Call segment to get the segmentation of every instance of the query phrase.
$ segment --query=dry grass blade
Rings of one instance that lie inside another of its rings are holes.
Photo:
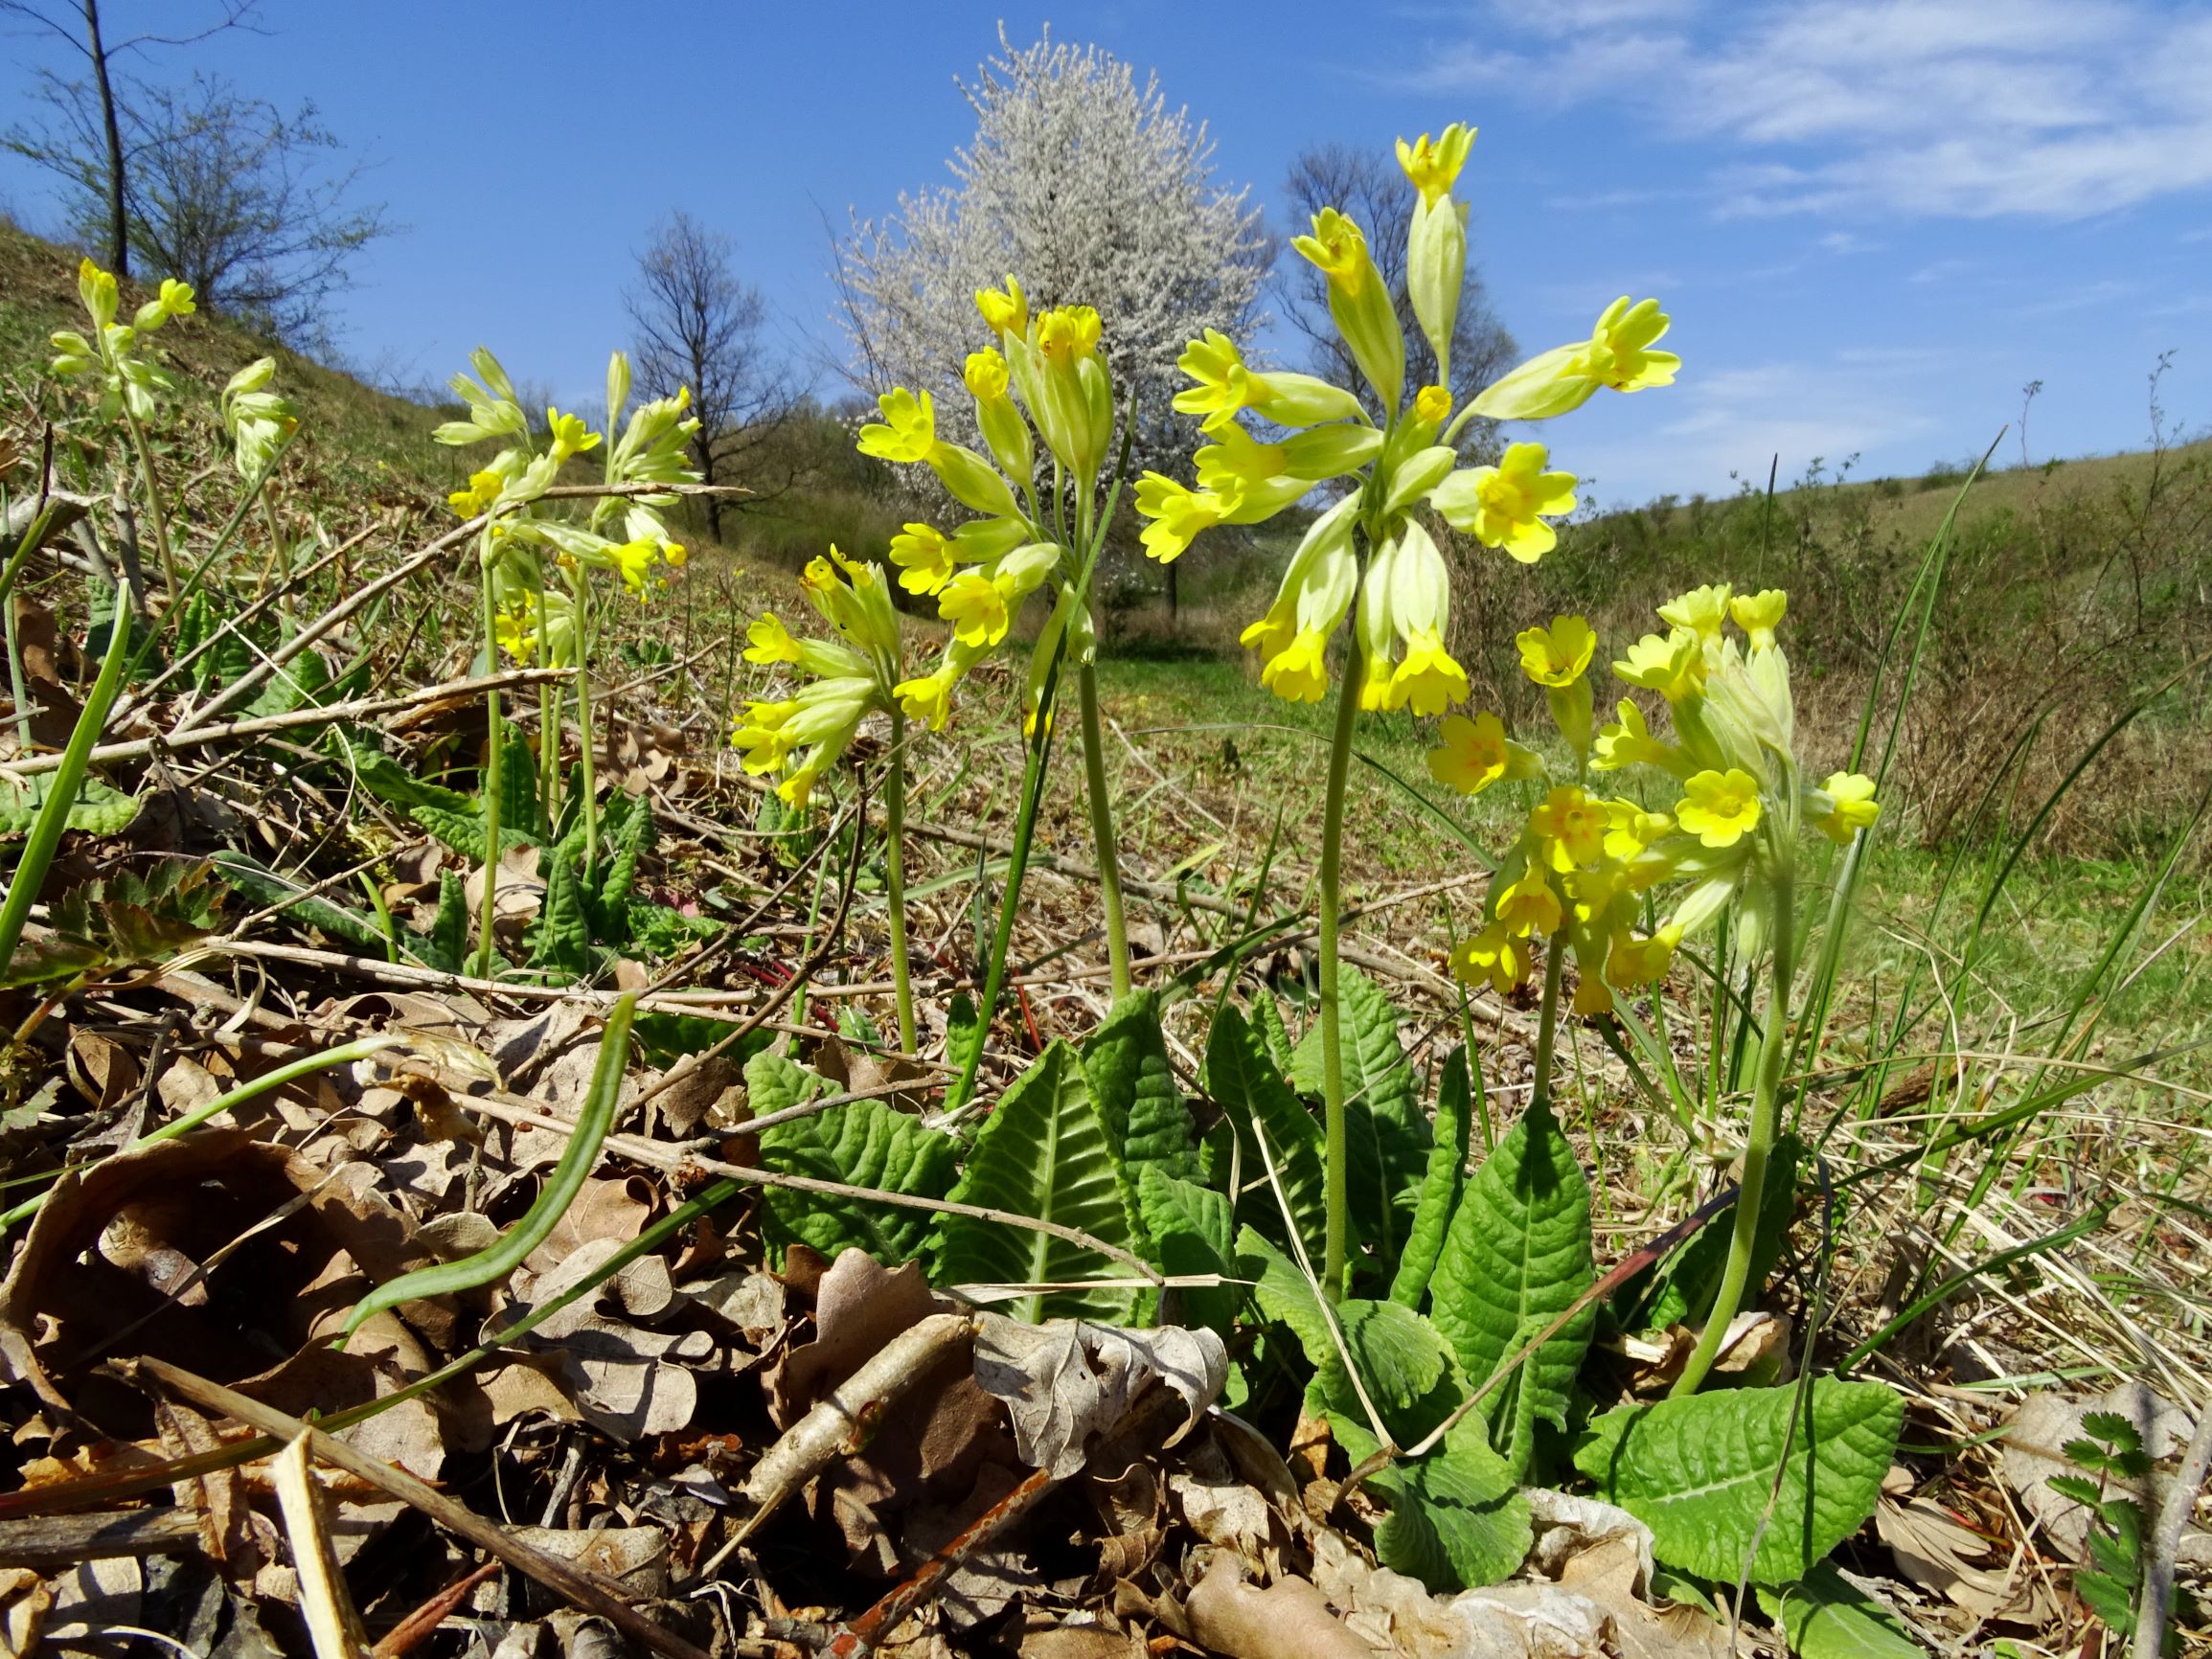
[[[301,1609],[317,1659],[366,1659],[369,1646],[330,1539],[323,1495],[311,1472],[309,1438],[305,1432],[290,1441],[273,1462],[273,1478],[297,1579]]]

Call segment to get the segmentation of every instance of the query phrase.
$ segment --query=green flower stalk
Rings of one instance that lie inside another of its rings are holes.
[[[1305,375],[1257,369],[1219,331],[1191,342],[1178,364],[1194,384],[1174,400],[1178,411],[1197,416],[1210,442],[1195,453],[1195,487],[1154,471],[1136,489],[1147,555],[1166,563],[1215,526],[1258,524],[1320,489],[1337,492],[1292,554],[1272,604],[1241,637],[1260,654],[1262,684],[1288,701],[1320,702],[1331,691],[1331,643],[1350,622],[1323,801],[1319,1002],[1328,1175],[1323,1290],[1342,1296],[1350,1260],[1339,972],[1344,797],[1359,714],[1379,709],[1439,716],[1469,696],[1468,675],[1448,651],[1450,575],[1421,510],[1525,563],[1540,557],[1556,540],[1547,519],[1574,509],[1573,476],[1550,470],[1542,444],[1515,443],[1495,466],[1463,467],[1454,442],[1470,419],[1539,420],[1576,408],[1604,387],[1628,393],[1671,382],[1679,359],[1652,348],[1668,325],[1655,301],[1609,307],[1588,339],[1559,348],[1512,372],[1455,414],[1448,386],[1407,387],[1405,343],[1391,295],[1358,223],[1329,207],[1292,245],[1326,276],[1330,313],[1364,380],[1363,395]],[[1408,293],[1416,318],[1448,379],[1450,340],[1464,284],[1466,206],[1451,196],[1474,132],[1455,123],[1439,139],[1399,144],[1399,161],[1420,195],[1406,227]],[[1456,715],[1445,722],[1489,751],[1468,760],[1505,777],[1534,759]],[[1529,935],[1560,926],[1532,898],[1527,926],[1485,939],[1482,946],[1525,974]]]

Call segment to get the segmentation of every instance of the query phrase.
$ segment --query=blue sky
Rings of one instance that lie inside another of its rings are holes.
[[[1675,389],[1599,402],[1545,436],[1604,501],[1730,489],[1730,479],[1859,453],[1861,473],[1906,472],[1979,451],[2019,411],[2024,382],[2042,380],[2027,438],[2033,460],[2139,446],[2147,437],[2146,377],[2161,351],[2178,351],[2163,392],[2170,418],[2193,429],[2212,415],[2212,7],[2096,0],[1549,1],[1402,6],[1142,0],[1059,10],[992,4],[598,5],[444,0],[263,0],[264,35],[231,34],[140,66],[157,79],[205,67],[281,102],[312,97],[326,124],[376,163],[368,187],[407,228],[365,256],[340,316],[348,352],[390,378],[441,381],[482,340],[521,377],[585,402],[625,330],[618,297],[654,217],[677,205],[729,235],[794,353],[832,350],[829,231],[946,179],[944,159],[973,128],[955,82],[993,50],[1000,17],[1018,46],[1044,25],[1125,57],[1211,126],[1218,177],[1247,186],[1280,229],[1279,185],[1294,152],[1319,140],[1376,146],[1462,118],[1482,128],[1467,176],[1477,255],[1501,315],[1530,352],[1576,336],[1617,292],[1661,296],[1686,366]],[[77,66],[34,35],[0,34],[0,109],[16,108],[34,65]],[[41,175],[0,155],[0,205],[36,229],[54,216]],[[213,10],[204,0],[105,0],[109,36]]]

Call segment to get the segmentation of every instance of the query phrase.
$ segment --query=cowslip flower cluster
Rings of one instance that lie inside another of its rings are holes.
[[[79,269],[79,296],[93,326],[90,336],[69,330],[52,333],[52,371],[60,376],[98,375],[103,387],[101,413],[109,420],[125,414],[137,420],[149,420],[155,413],[157,395],[174,391],[174,381],[161,369],[139,355],[139,342],[172,320],[192,315],[196,309],[193,286],[174,279],[164,279],[155,297],[138,307],[129,323],[119,323],[120,292],[117,279],[85,257]]]
[[[989,457],[939,437],[932,395],[898,386],[878,398],[882,420],[862,426],[857,446],[862,454],[901,465],[928,466],[952,499],[979,514],[946,534],[927,523],[908,523],[889,547],[900,583],[909,593],[932,598],[953,632],[935,670],[893,688],[904,714],[942,730],[953,688],[975,663],[1003,641],[1026,600],[1049,580],[1056,584],[1056,601],[1032,653],[1028,709],[1032,730],[1044,677],[1063,637],[1070,664],[1089,664],[1097,647],[1088,603],[1079,591],[1091,500],[1114,432],[1113,391],[1101,347],[1102,322],[1095,308],[1078,305],[1034,311],[1017,280],[1010,274],[1003,288],[977,291],[976,307],[996,341],[967,356],[963,377]],[[1041,495],[1036,480],[1043,458],[1054,464],[1054,489]],[[1062,480],[1072,483],[1077,514],[1072,524],[1060,496]]]
[[[1147,554],[1164,562],[1179,557],[1206,529],[1261,522],[1337,480],[1342,497],[1314,520],[1290,560],[1271,606],[1241,638],[1261,659],[1263,685],[1290,701],[1320,701],[1331,684],[1327,645],[1349,614],[1355,623],[1361,707],[1436,715],[1468,697],[1468,676],[1448,651],[1449,583],[1445,558],[1416,511],[1425,504],[1453,528],[1528,563],[1556,544],[1550,520],[1575,511],[1574,475],[1552,469],[1543,443],[1514,443],[1494,466],[1462,466],[1454,442],[1470,419],[1541,420],[1574,410],[1603,387],[1627,393],[1672,382],[1679,359],[1652,348],[1669,325],[1654,300],[1615,302],[1587,338],[1544,353],[1512,372],[1454,413],[1449,386],[1451,337],[1465,279],[1467,205],[1451,194],[1475,133],[1455,123],[1439,138],[1399,143],[1399,162],[1419,194],[1406,229],[1406,283],[1412,310],[1438,361],[1440,385],[1407,388],[1404,331],[1360,225],[1336,208],[1324,209],[1292,246],[1326,276],[1329,309],[1378,409],[1323,378],[1251,367],[1229,338],[1212,330],[1190,344],[1178,364],[1194,384],[1175,398],[1175,408],[1197,417],[1211,443],[1195,455],[1196,487],[1148,472],[1136,490]],[[1242,423],[1247,412],[1269,431],[1264,440]]]
[[[250,482],[265,472],[299,425],[296,407],[286,398],[269,389],[275,375],[275,358],[264,355],[231,376],[220,397],[220,414],[234,445],[234,463],[240,476]]]
[[[492,585],[497,641],[515,660],[567,668],[580,660],[581,574],[592,570],[610,572],[627,593],[643,602],[665,586],[689,557],[661,514],[678,499],[673,493],[610,494],[599,497],[582,523],[566,516],[544,494],[571,458],[600,451],[608,486],[676,484],[696,480],[686,448],[699,422],[689,415],[689,389],[639,405],[612,446],[579,415],[547,408],[542,443],[520,405],[512,382],[493,353],[479,347],[470,357],[481,380],[458,374],[449,384],[468,408],[468,419],[443,423],[432,434],[439,443],[458,446],[503,439],[506,444],[447,500],[463,519],[489,515],[483,557]],[[627,355],[617,351],[610,357],[606,384],[610,427],[622,421],[631,387]],[[547,557],[569,580],[566,592],[548,581]]]
[[[784,772],[776,791],[788,806],[804,806],[821,776],[845,753],[865,717],[903,701],[901,631],[881,569],[871,563],[850,559],[832,545],[828,557],[811,559],[801,578],[802,591],[837,638],[820,639],[794,635],[773,611],[764,612],[750,625],[745,659],[756,664],[790,666],[805,681],[789,697],[752,700],[733,729],[731,742],[742,755],[745,771],[755,775]]]
[[[1589,672],[1597,642],[1585,618],[1563,617],[1517,636],[1523,670],[1545,690],[1554,720],[1576,762],[1577,782],[1553,785],[1528,815],[1520,839],[1494,879],[1483,931],[1454,951],[1456,976],[1502,990],[1525,981],[1538,937],[1562,938],[1580,970],[1573,1008],[1585,1015],[1610,1011],[1614,992],[1648,987],[1664,975],[1679,943],[1735,905],[1738,952],[1749,957],[1770,934],[1776,892],[1785,892],[1807,826],[1846,846],[1880,815],[1873,781],[1859,773],[1836,771],[1815,786],[1801,777],[1787,658],[1776,637],[1788,602],[1778,589],[1740,595],[1721,583],[1695,589],[1658,608],[1668,632],[1643,635],[1610,670],[1622,684],[1660,695],[1672,715],[1673,736],[1655,735],[1634,699],[1620,698],[1613,720],[1594,730]],[[1470,795],[1509,779],[1544,779],[1541,758],[1507,739],[1495,716],[1448,719],[1428,764],[1437,781]],[[1668,779],[1669,808],[1590,791],[1589,774],[1653,768]],[[1662,886],[1676,890],[1672,908],[1646,929]]]

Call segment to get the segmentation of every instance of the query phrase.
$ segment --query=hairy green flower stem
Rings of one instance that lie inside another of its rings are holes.
[[[587,873],[596,873],[599,825],[596,798],[596,738],[593,707],[588,677],[595,620],[592,609],[590,581],[580,566],[573,576],[572,597],[576,657],[575,691],[580,729],[580,756],[584,830],[584,867]]]
[[[1766,1177],[1779,1129],[1781,1082],[1789,1044],[1790,1002],[1794,974],[1794,837],[1785,835],[1772,880],[1773,929],[1769,999],[1755,1077],[1751,1114],[1727,1259],[1712,1308],[1685,1368],[1670,1391],[1670,1398],[1688,1398],[1699,1389],[1712,1368],[1746,1290],[1763,1204]]]
[[[1325,1149],[1325,1233],[1322,1290],[1331,1301],[1341,1300],[1345,1292],[1349,1246],[1349,1159],[1340,1011],[1339,920],[1341,908],[1341,853],[1344,798],[1365,666],[1357,625],[1350,632],[1346,664],[1339,683],[1324,805],[1323,839],[1319,874],[1319,1024],[1322,1039]]]
[[[149,518],[164,577],[165,593],[172,607],[176,603],[178,587],[165,515],[161,505],[149,444],[140,421],[125,398],[122,404],[123,412],[140,465]]]
[[[909,959],[903,850],[904,815],[906,787],[905,721],[903,712],[895,702],[890,714],[891,744],[885,791],[886,881],[891,952],[901,1051],[910,1056],[916,1053],[917,1035]]]
[[[490,979],[492,971],[500,850],[503,735],[500,694],[494,688],[485,692],[488,726],[488,746],[481,777],[481,794],[486,843],[485,882],[480,910],[476,978]],[[494,584],[490,562],[492,520],[487,517],[480,549],[480,595],[488,670],[495,670],[498,659]]]

